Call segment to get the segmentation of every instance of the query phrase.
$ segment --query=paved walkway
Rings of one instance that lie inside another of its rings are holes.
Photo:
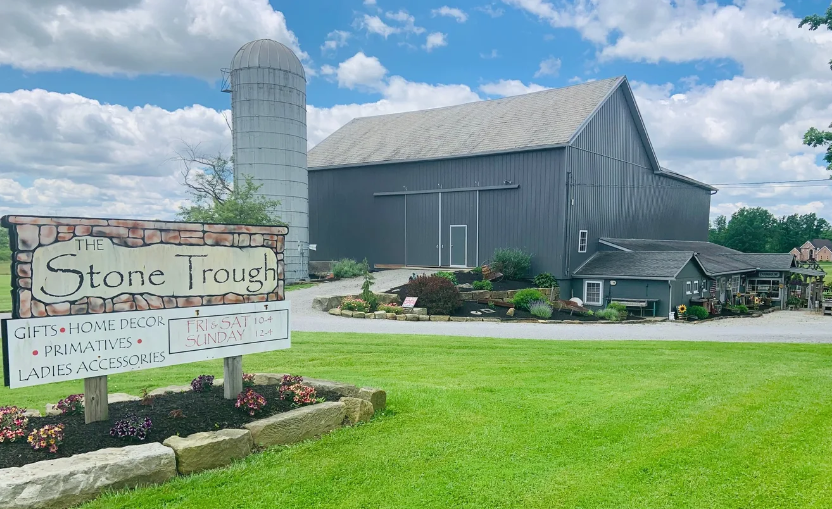
[[[362,320],[337,317],[310,308],[314,297],[359,293],[362,280],[357,278],[321,284],[311,288],[286,292],[287,300],[291,301],[293,330],[298,331],[403,334],[422,334],[550,340],[671,340],[694,341],[832,343],[832,317],[802,312],[776,312],[757,318],[729,319],[696,324],[673,322],[614,324],[601,323],[577,324],[558,324],[459,322],[404,322],[385,320]],[[413,270],[402,269],[375,273],[374,291],[381,292],[406,282]],[[0,315],[1,319],[10,315]]]

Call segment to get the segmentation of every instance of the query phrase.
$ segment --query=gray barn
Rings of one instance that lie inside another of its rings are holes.
[[[659,166],[626,76],[502,99],[421,111],[355,119],[328,137],[309,152],[310,243],[317,245],[311,260],[366,259],[373,265],[472,267],[488,261],[496,247],[519,247],[533,254],[532,273],[551,272],[560,282],[563,296],[569,293],[574,271],[599,249],[601,237],[707,241],[710,197],[717,189]]]

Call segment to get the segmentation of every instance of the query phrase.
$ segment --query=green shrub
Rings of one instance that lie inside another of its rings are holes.
[[[454,285],[458,284],[457,279],[454,273],[445,271],[440,271],[435,273],[436,276],[445,278],[452,282]]]
[[[686,315],[689,316],[695,317],[699,319],[705,319],[709,317],[709,313],[707,309],[701,306],[691,306],[686,310]]]
[[[351,259],[344,258],[333,264],[332,271],[333,275],[337,278],[351,278],[360,276],[364,274],[364,269],[363,264]]]
[[[404,308],[396,304],[390,304],[386,305],[378,305],[378,311],[382,311],[386,313],[393,313],[398,315],[404,313]]]
[[[377,308],[378,302],[378,298],[371,292],[370,288],[373,283],[374,278],[370,272],[368,263],[366,257],[362,263],[362,272],[364,277],[364,281],[362,285],[362,291],[359,296],[363,301],[367,302],[368,312],[374,312]]]
[[[529,312],[534,316],[544,319],[548,319],[552,316],[553,310],[549,303],[544,300],[537,300],[529,303]]]
[[[365,312],[365,313],[370,311],[370,307],[368,303],[362,299],[358,298],[346,297],[342,299],[341,307],[342,310],[357,311]]]
[[[493,259],[493,264],[494,270],[501,273],[506,277],[510,279],[521,279],[525,277],[531,267],[531,254],[528,254],[519,249],[513,248],[502,248],[494,250]]]
[[[484,290],[489,291],[493,290],[493,285],[491,281],[485,280],[480,281],[475,281],[471,284],[474,290]]]
[[[471,269],[471,272],[475,274],[479,274],[481,275],[483,270],[481,266],[474,267],[476,268]]]
[[[742,314],[746,314],[749,312],[748,307],[742,304],[739,305],[735,307],[736,311]]]
[[[463,304],[459,291],[453,283],[445,278],[433,275],[431,276],[419,276],[407,284],[405,287],[407,297],[418,297],[417,306],[427,308],[428,314],[435,315],[450,315]]]
[[[549,273],[542,273],[534,277],[534,283],[536,287],[541,288],[550,288],[558,286],[557,280]]]
[[[604,320],[613,321],[620,321],[621,318],[619,312],[614,309],[607,308],[602,310],[596,311],[594,315],[599,318]]]
[[[619,315],[622,320],[626,318],[628,314],[625,304],[620,303],[616,302],[610,302],[607,307],[607,309],[612,309],[619,313]]]
[[[534,301],[546,300],[544,295],[536,289],[532,288],[530,289],[525,289],[518,291],[512,301],[516,308],[529,311],[529,305]]]

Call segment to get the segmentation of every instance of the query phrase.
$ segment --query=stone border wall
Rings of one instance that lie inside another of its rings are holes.
[[[57,459],[49,459],[18,467],[0,469],[0,509],[65,509],[94,499],[103,491],[161,484],[179,475],[186,475],[229,465],[265,447],[295,443],[319,436],[341,427],[369,421],[376,410],[386,409],[386,392],[380,389],[366,388],[326,380],[307,379],[303,381],[319,390],[339,394],[340,400],[302,407],[246,424],[243,429],[230,428],[224,430],[198,433],[185,437],[171,436],[163,442],[104,449]],[[278,384],[283,374],[255,374],[255,381],[260,384]]]
[[[13,254],[12,280],[13,316],[22,318],[132,311],[284,300],[284,246],[288,228],[281,226],[258,226],[84,218],[58,218],[23,216],[5,216],[3,225],[9,227]],[[269,293],[245,295],[231,293],[213,296],[175,297],[154,295],[149,293],[134,294],[126,293],[107,299],[91,297],[78,300],[47,304],[33,298],[31,290],[33,253],[39,247],[86,236],[107,238],[117,245],[134,248],[161,243],[188,246],[268,247],[273,250],[278,261],[277,274],[278,284],[277,289]]]

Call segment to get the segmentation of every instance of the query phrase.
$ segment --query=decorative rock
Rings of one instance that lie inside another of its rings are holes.
[[[46,306],[47,313],[51,316],[56,316],[69,315],[71,310],[71,306],[67,301],[62,303],[50,304]]]
[[[462,299],[462,300],[467,301],[473,300],[472,296],[472,292],[461,292],[460,295]]]
[[[506,316],[511,317],[513,317],[515,313],[515,308],[511,308],[507,311]]]
[[[359,388],[353,385],[334,381],[310,378],[304,378],[303,383],[314,388],[319,393],[323,392],[334,393],[342,397],[356,397],[359,392]]]
[[[475,300],[486,299],[490,298],[491,292],[489,291],[483,290],[479,290],[477,291],[471,292],[471,300]]]
[[[484,322],[496,323],[500,323],[502,321],[498,318],[482,318],[481,320]]]
[[[202,301],[201,297],[188,297],[184,298],[180,297],[176,299],[178,307],[193,307],[202,305]]]
[[[359,390],[357,397],[368,401],[372,404],[375,411],[386,409],[386,392],[383,390],[374,388],[364,387]]]
[[[62,414],[62,412],[61,411],[57,409],[57,405],[55,404],[46,404],[45,409],[45,415],[48,416],[57,416]]]
[[[400,300],[398,294],[379,293],[381,294],[376,294],[379,304],[389,305],[393,303],[400,304]]]
[[[328,312],[330,315],[339,316],[341,315],[341,310],[338,308],[333,308],[328,310]]]
[[[142,399],[139,397],[124,393],[113,393],[108,395],[108,403],[111,404],[124,402],[135,401],[139,401]]]
[[[328,311],[334,308],[338,308],[341,304],[342,298],[337,296],[331,297],[324,296],[320,296],[313,299],[312,308],[318,310],[324,311]]]
[[[490,298],[498,300],[502,300],[506,298],[507,298],[507,292],[505,291],[492,291],[490,297]]]
[[[78,505],[93,499],[101,492],[139,486],[159,484],[176,477],[176,458],[173,449],[158,443],[150,443],[119,448],[108,448],[64,458],[36,462],[24,466],[0,470],[0,507],[11,509],[43,509],[61,509]]]
[[[353,315],[353,311],[345,310],[341,310],[340,312],[341,316],[350,317],[354,316]]]
[[[450,316],[446,315],[433,315],[429,316],[429,321],[448,321],[450,320]]]
[[[46,225],[40,228],[40,245],[47,245],[52,243],[55,241],[58,232],[56,226]]]
[[[39,239],[39,229],[37,225],[21,225],[16,228],[18,236],[18,246],[19,250],[32,250],[38,245]]]
[[[31,312],[32,316],[37,317],[43,317],[47,316],[46,307],[43,303],[37,300],[31,299]]]
[[[385,319],[389,316],[388,315],[386,312],[382,311],[376,311],[374,314],[376,319]]]
[[[144,230],[145,242],[148,244],[153,244],[161,242],[161,232],[158,230]]]
[[[386,316],[388,320],[397,320],[398,315],[397,315],[394,313],[387,313]]]
[[[321,435],[339,427],[343,421],[346,414],[346,405],[341,402],[325,402],[303,407],[249,423],[243,426],[251,432],[254,443],[257,447],[292,444]]]
[[[407,316],[408,315],[400,314],[399,315],[395,315],[397,321],[405,321],[408,319]],[[415,316],[414,314],[413,316]]]
[[[450,316],[449,319],[452,322],[464,322],[469,320],[465,317],[460,317]]]
[[[40,411],[35,409],[26,409],[23,414],[24,416],[29,417],[42,417],[42,415]]]
[[[412,313],[412,314],[421,315],[428,315],[427,309],[425,308],[413,308]]]
[[[473,287],[471,283],[463,283],[465,284],[461,284],[457,285],[457,288],[461,290],[465,289],[466,290],[471,290]]]
[[[98,314],[104,312],[104,300],[100,298],[94,297],[90,297],[88,301],[88,309],[90,313]]]
[[[278,385],[281,383],[282,379],[285,374],[281,373],[255,373],[254,380],[255,385]]]
[[[506,292],[506,298],[511,299],[512,299],[515,297],[519,290],[510,290]]]
[[[155,389],[152,391],[148,392],[148,396],[159,396],[164,395],[168,393],[174,393],[187,392],[192,390],[192,387],[189,385],[173,385],[169,386]]]
[[[430,316],[426,315],[417,315],[420,322],[421,321],[430,321]]]
[[[342,397],[339,401],[345,404],[346,410],[346,417],[350,424],[353,425],[362,422],[366,422],[370,420],[374,413],[374,408],[371,402],[364,399],[348,397]]]
[[[352,312],[352,317],[357,318],[364,318],[365,314],[364,312],[360,311],[356,311]]]
[[[364,319],[375,319],[376,317],[374,313],[365,313]]]
[[[220,431],[196,433],[185,437],[172,436],[164,441],[163,445],[172,448],[176,457],[177,469],[180,474],[185,475],[215,468],[226,466],[237,460],[244,458],[250,454],[253,444],[251,432],[247,430],[237,429],[225,429]]]

